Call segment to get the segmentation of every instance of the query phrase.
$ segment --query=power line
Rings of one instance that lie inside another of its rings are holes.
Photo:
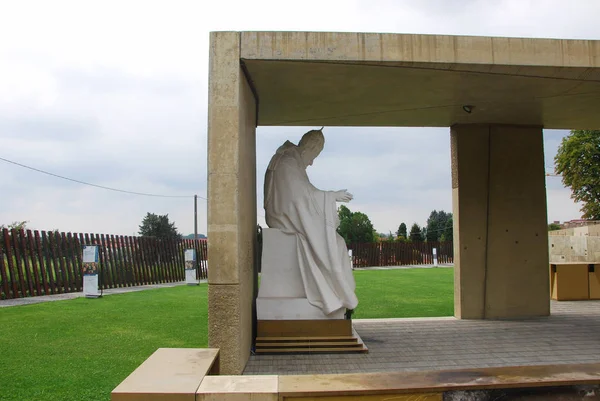
[[[0,160],[15,165],[48,175],[81,184],[103,189],[124,193],[143,196],[157,197],[170,198],[191,198],[195,195],[170,195],[154,194],[131,191],[114,188],[95,184],[86,182],[71,178],[63,176],[39,169],[16,162],[0,157]],[[207,200],[205,197],[197,196],[202,199]]]

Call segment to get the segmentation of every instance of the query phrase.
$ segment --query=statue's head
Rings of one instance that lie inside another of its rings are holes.
[[[298,144],[304,164],[308,166],[312,165],[313,161],[320,153],[323,150],[325,141],[322,131],[323,127],[319,130],[312,130],[303,135],[301,139]]]

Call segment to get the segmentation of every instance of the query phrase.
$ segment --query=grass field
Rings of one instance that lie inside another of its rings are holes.
[[[356,293],[359,300],[359,304],[352,317],[357,318],[425,317],[452,316],[454,312],[453,305],[453,268],[437,268],[434,269],[367,270],[363,271],[355,270],[356,287]]]
[[[205,347],[207,343],[207,285],[183,286],[108,296],[98,299],[76,299],[0,309],[0,400],[109,400],[111,390],[159,347]],[[422,316],[447,316],[453,313],[452,293],[453,289],[452,268],[375,271],[355,271],[359,304],[353,318],[411,317]]]

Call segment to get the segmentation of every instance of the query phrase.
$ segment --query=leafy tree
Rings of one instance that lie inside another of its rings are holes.
[[[550,223],[548,226],[548,231],[560,230],[561,228],[562,227],[558,224],[554,223]]]
[[[405,223],[403,222],[402,222],[399,227],[398,231],[397,232],[398,237],[402,237],[407,238],[407,228]]]
[[[351,212],[345,205],[341,205],[338,209],[338,215],[340,222],[340,224],[337,230],[340,235],[344,238],[346,244],[357,243],[365,243],[374,242],[375,235],[372,223],[366,214],[359,212]]]
[[[600,220],[600,130],[572,130],[569,135],[562,140],[554,160],[556,173],[562,175],[562,183],[572,189],[572,199],[583,204],[582,210],[584,219]]]
[[[452,213],[447,213],[442,210],[440,211],[433,210],[430,215],[427,221],[426,230],[426,238],[427,242],[435,242],[440,241],[442,236],[446,237],[447,226],[448,220],[452,220]]]
[[[422,234],[422,230],[420,226],[416,223],[414,223],[411,228],[409,236],[411,242],[423,242],[424,238]]]
[[[453,242],[453,218],[451,214],[449,218],[446,222],[445,230],[444,230],[442,242],[443,241]]]
[[[11,223],[6,226],[4,224],[0,225],[0,230],[4,229],[8,229],[10,230],[14,229],[19,230],[26,230],[28,221],[16,221]]]
[[[181,237],[177,230],[174,223],[169,221],[168,214],[164,215],[158,215],[151,213],[147,213],[139,227],[139,234],[142,236],[161,238],[167,238],[180,239]]]

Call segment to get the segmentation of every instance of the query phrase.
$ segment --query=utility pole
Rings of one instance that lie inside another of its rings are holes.
[[[195,242],[198,238],[197,223],[197,202],[198,196],[196,195],[194,195],[194,238]]]

